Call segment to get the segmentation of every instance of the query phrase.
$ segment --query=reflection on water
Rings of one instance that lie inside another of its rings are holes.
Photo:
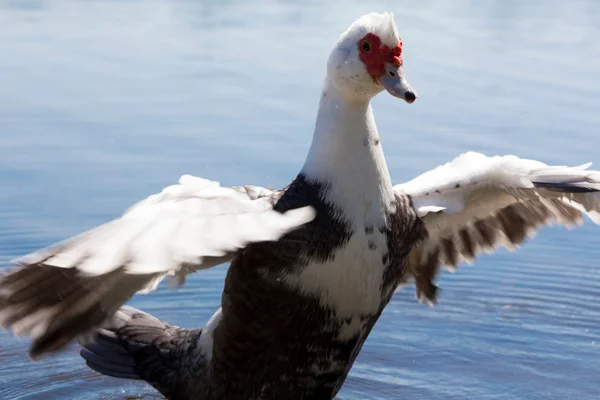
[[[397,183],[446,161],[468,149],[490,153],[511,153],[561,164],[600,161],[596,147],[600,117],[596,110],[600,87],[600,3],[592,0],[566,1],[553,0],[406,1],[399,5],[365,2],[224,1],[42,1],[0,1],[0,88],[0,181],[4,190],[0,191],[0,263],[115,217],[133,202],[173,182],[185,172],[233,184],[285,185],[298,171],[310,141],[326,57],[338,34],[356,17],[368,11],[394,10],[404,40],[407,75],[421,97],[410,107],[384,95],[373,102],[392,175]],[[504,251],[479,259],[476,267],[464,267],[458,274],[442,276],[442,302],[433,309],[417,304],[410,289],[397,293],[367,342],[340,396],[344,399],[424,398],[429,399],[597,399],[600,391],[600,256],[597,227],[585,226],[573,232],[550,227],[514,255]],[[2,333],[0,339],[0,397],[4,399],[93,399],[158,398],[146,384],[101,377],[87,369],[74,347],[64,354],[35,363],[26,361],[27,342]],[[136,297],[131,304],[175,324],[202,327],[219,303],[225,266],[193,276],[182,290],[172,294],[163,287],[152,295]]]

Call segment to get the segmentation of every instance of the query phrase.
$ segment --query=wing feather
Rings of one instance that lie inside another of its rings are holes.
[[[15,260],[17,268],[0,278],[0,327],[13,330],[15,334],[31,336],[34,341],[29,355],[34,358],[48,352],[59,350],[76,336],[99,325],[137,292],[152,291],[165,276],[174,275],[170,286],[175,287],[183,283],[187,274],[226,262],[249,243],[276,240],[288,232],[314,219],[314,212],[309,206],[281,213],[273,210],[273,206],[283,193],[255,186],[233,187],[222,187],[216,182],[186,175],[180,178],[179,184],[170,186],[133,206],[121,217],[70,239]]]
[[[470,152],[461,155],[451,162],[423,174],[409,182],[394,186],[395,192],[412,196],[414,207],[423,220],[429,235],[410,255],[407,279],[415,279],[418,300],[435,303],[437,288],[433,282],[442,265],[452,271],[462,262],[470,263],[482,252],[492,252],[500,246],[511,250],[535,234],[540,227],[554,223],[567,227],[572,227],[583,222],[582,213],[587,215],[596,224],[600,223],[600,172],[588,169],[591,163],[575,167],[561,166],[549,166],[538,161],[522,159],[514,156],[492,157]]]

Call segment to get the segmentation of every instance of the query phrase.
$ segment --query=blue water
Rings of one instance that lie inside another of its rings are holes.
[[[0,0],[0,265],[7,268],[9,260],[114,218],[136,201],[176,181],[181,174],[190,173],[230,184],[255,184],[280,188],[296,175],[309,146],[326,58],[339,33],[355,18],[369,11],[394,10],[404,44],[404,57],[408,78],[421,97],[411,107],[382,93],[373,103],[392,177],[399,183],[471,149],[491,154],[515,154],[562,165],[599,161],[600,3],[594,0],[483,0],[375,2],[259,1],[160,0],[150,1]],[[445,273],[440,280],[443,291],[440,304],[433,309],[416,303],[412,288],[402,290],[393,299],[370,336],[339,397],[345,399],[600,399],[600,228],[589,224],[572,231],[549,227],[515,253],[501,250],[454,274]],[[34,363],[26,359],[27,340],[0,333],[0,399],[92,399],[159,398],[153,389],[142,383],[105,378],[87,369],[74,346],[63,354]],[[218,305],[226,266],[193,275],[182,289],[174,293],[162,286],[154,294],[137,296],[130,303],[169,322],[188,327],[203,326]]]

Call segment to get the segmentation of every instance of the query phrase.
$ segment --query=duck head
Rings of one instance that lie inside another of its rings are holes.
[[[327,74],[330,81],[336,88],[347,96],[359,99],[370,99],[383,90],[398,98],[404,99],[408,103],[412,103],[417,99],[417,94],[407,81],[404,70],[402,55],[402,43],[391,13],[371,13],[358,18],[340,37],[329,58],[327,68]]]

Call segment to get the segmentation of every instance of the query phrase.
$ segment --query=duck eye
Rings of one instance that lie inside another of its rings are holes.
[[[369,42],[365,40],[363,40],[360,45],[360,47],[363,53],[369,53],[371,50],[371,46]]]

